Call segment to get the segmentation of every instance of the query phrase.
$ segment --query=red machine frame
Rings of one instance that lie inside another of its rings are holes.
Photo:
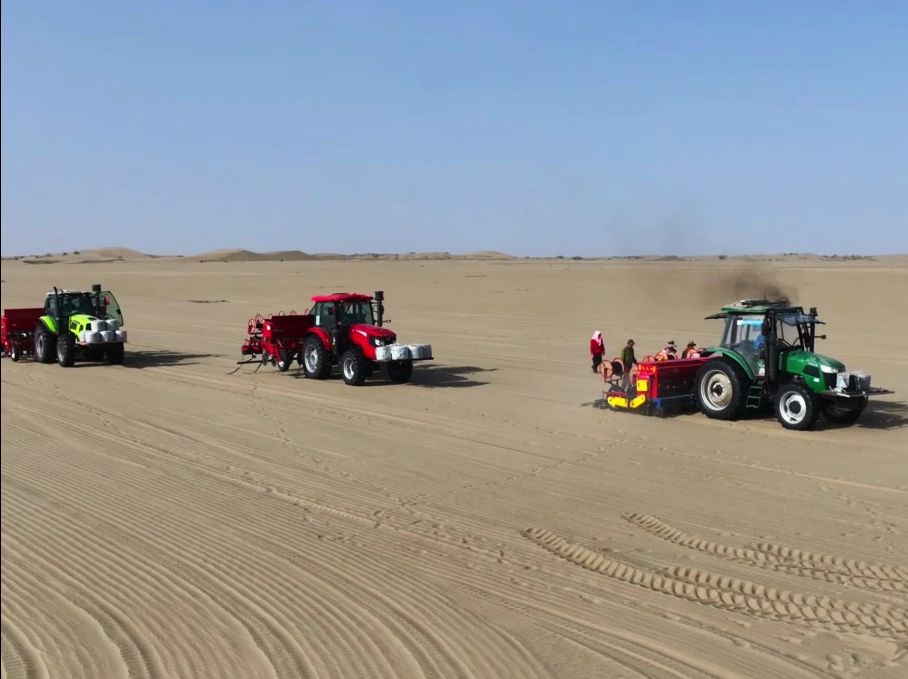
[[[282,372],[288,370],[293,360],[300,360],[304,337],[315,325],[315,318],[309,314],[300,314],[293,311],[286,315],[282,313],[266,316],[259,314],[249,320],[247,327],[248,336],[243,343],[241,350],[242,355],[252,360],[260,355],[262,364],[270,362],[278,367]]]
[[[21,357],[34,355],[34,331],[45,310],[40,307],[35,308],[25,308],[5,309],[0,321],[0,350],[3,356],[10,356],[13,361],[18,361]]]
[[[663,361],[647,361],[638,364],[634,384],[625,386],[622,377],[613,377],[606,380],[608,387],[603,393],[603,398],[598,402],[600,406],[618,410],[632,410],[646,414],[663,417],[672,412],[678,412],[696,407],[695,394],[696,375],[701,367],[710,357],[699,357],[686,359],[671,359]]]

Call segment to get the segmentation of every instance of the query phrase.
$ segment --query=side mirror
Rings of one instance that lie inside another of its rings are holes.
[[[825,334],[821,335],[816,335],[815,338],[818,339],[823,339],[823,340],[827,339],[827,335]]]

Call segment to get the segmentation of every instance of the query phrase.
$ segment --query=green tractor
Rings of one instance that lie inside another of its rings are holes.
[[[122,327],[124,322],[120,307],[112,292],[103,290],[99,284],[93,284],[91,292],[55,289],[47,294],[44,305],[44,314],[40,317],[34,332],[34,350],[36,360],[43,363],[51,363],[55,360],[63,367],[71,367],[78,356],[86,360],[98,361],[103,360],[109,364],[122,364],[124,357],[124,346],[127,335]]]
[[[846,370],[842,362],[815,352],[815,340],[827,337],[816,333],[818,321],[816,307],[807,312],[785,300],[776,301],[760,300],[741,300],[706,318],[725,320],[725,329],[719,346],[709,348],[703,353],[711,357],[699,370],[695,383],[695,395],[701,410],[710,418],[733,420],[771,405],[778,420],[784,428],[795,430],[812,429],[821,411],[831,422],[847,424],[855,422],[867,406],[869,395],[893,392],[869,386],[872,378],[866,373]]]

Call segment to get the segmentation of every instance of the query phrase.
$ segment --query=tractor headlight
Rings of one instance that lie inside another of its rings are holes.
[[[820,368],[823,373],[831,374],[835,374],[839,372],[836,368],[829,366],[825,365],[821,365]]]
[[[385,341],[384,338],[376,337],[372,337],[371,340],[372,345],[376,347],[383,346],[385,345]]]

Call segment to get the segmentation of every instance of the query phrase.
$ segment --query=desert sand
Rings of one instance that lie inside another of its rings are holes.
[[[908,309],[908,257],[845,261],[808,257],[596,261],[483,259],[374,261],[220,261],[132,256],[113,250],[85,258],[70,254],[43,265],[3,261],[2,307],[35,306],[49,287],[110,286],[122,303],[130,338],[123,367],[2,362],[2,665],[4,678],[509,677],[908,677]],[[643,354],[672,339],[710,344],[718,338],[719,322],[702,320],[724,302],[772,290],[819,309],[829,337],[820,347],[898,393],[875,400],[857,425],[789,433],[768,417],[727,423],[694,414],[658,419],[591,408],[603,385],[588,368],[589,333],[601,328],[611,356],[632,336]],[[305,308],[312,293],[385,290],[387,315],[402,341],[433,343],[436,361],[416,366],[412,385],[371,380],[359,388],[248,365],[232,375],[250,315]]]

